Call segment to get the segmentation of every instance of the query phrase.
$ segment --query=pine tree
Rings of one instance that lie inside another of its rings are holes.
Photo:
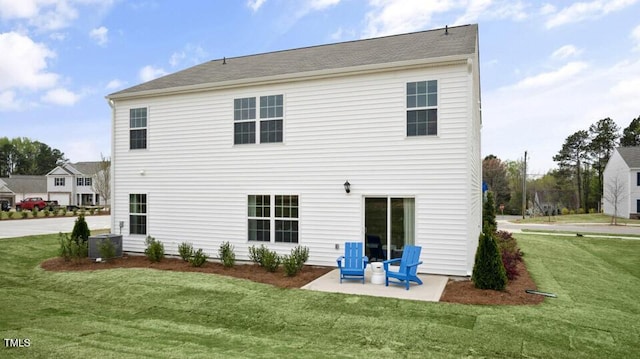
[[[507,283],[507,278],[506,273],[498,247],[492,233],[481,233],[478,247],[475,258],[475,262],[472,277],[475,287],[481,289],[504,290]]]
[[[85,220],[84,215],[80,214],[76,220],[74,226],[71,236],[71,238],[75,240],[78,244],[86,242],[91,234],[91,233]]]
[[[487,198],[484,204],[483,209],[483,230],[486,226],[486,233],[493,234],[497,230],[496,213],[496,208],[494,199],[494,195],[492,191],[487,191]]]

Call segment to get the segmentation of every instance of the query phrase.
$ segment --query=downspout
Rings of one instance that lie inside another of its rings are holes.
[[[109,106],[111,107],[112,116],[111,117],[111,148],[110,171],[110,182],[109,186],[110,194],[109,199],[110,221],[111,222],[110,229],[110,233],[116,233],[115,228],[115,215],[114,211],[115,185],[115,122],[115,114],[116,108],[114,99],[107,98]]]

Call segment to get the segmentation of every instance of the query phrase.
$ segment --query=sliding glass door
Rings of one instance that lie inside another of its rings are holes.
[[[404,246],[415,244],[415,199],[406,197],[365,197],[364,205],[365,209],[365,240],[366,254],[372,262],[401,257]]]

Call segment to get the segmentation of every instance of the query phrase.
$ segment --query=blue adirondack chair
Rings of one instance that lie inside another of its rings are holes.
[[[417,266],[423,263],[418,259],[420,258],[421,248],[420,246],[406,245],[403,250],[402,258],[391,259],[383,262],[385,273],[385,285],[389,286],[389,278],[395,279],[391,283],[404,284],[408,291],[410,287],[410,282],[415,282],[419,285],[424,284],[417,275]],[[389,264],[398,262],[400,263],[398,272],[389,271]]]
[[[364,254],[364,250],[363,243],[359,242],[345,242],[345,256],[340,256],[337,260],[337,264],[340,271],[340,282],[341,284],[343,279],[361,279],[364,285],[365,279],[365,269],[369,259]]]

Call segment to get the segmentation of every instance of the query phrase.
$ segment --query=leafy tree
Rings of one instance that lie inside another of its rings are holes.
[[[640,115],[638,117],[632,120],[628,127],[623,130],[623,134],[620,143],[621,146],[626,147],[640,146]]]
[[[620,138],[619,127],[613,120],[607,117],[598,121],[590,126],[589,131],[591,138],[589,145],[589,150],[593,165],[593,167],[597,173],[597,183],[595,184],[597,189],[597,205],[598,209],[601,201],[603,190],[603,173],[606,165],[618,143],[618,139]],[[590,187],[586,186],[587,190],[584,192],[588,195]],[[588,177],[584,178],[588,181]]]
[[[507,178],[507,165],[494,155],[488,155],[483,160],[482,165],[483,181],[488,185],[490,190],[494,192],[497,204],[507,204],[511,197],[511,192]]]
[[[577,199],[576,208],[580,208],[584,205],[583,200],[583,185],[582,172],[583,164],[589,160],[589,135],[587,131],[583,130],[580,130],[566,138],[561,150],[553,158],[554,161],[558,162],[561,170],[564,170],[571,174],[577,186]]]
[[[3,136],[0,140],[0,177],[7,177],[12,174],[25,175],[44,175],[57,165],[65,161],[64,154],[60,151],[38,141],[33,141],[26,137],[9,139]]]
[[[519,160],[517,161],[506,161],[505,164],[506,174],[508,185],[510,192],[510,198],[507,205],[507,212],[513,214],[522,214],[522,184],[523,160]]]

